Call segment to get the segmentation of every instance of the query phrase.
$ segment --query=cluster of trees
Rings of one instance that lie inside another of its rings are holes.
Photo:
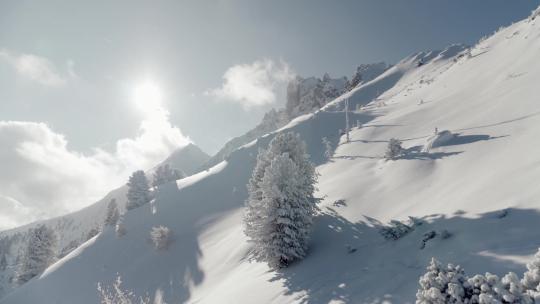
[[[56,260],[56,251],[57,238],[54,230],[43,224],[33,229],[29,233],[27,246],[22,257],[22,259],[17,272],[17,283],[22,284],[28,281],[32,278],[40,274],[50,265]]]
[[[265,262],[273,268],[280,268],[285,267],[295,260],[301,259],[306,255],[313,217],[317,209],[316,204],[318,200],[314,197],[315,185],[317,177],[313,164],[309,160],[304,143],[296,133],[279,133],[270,143],[266,150],[260,150],[257,159],[257,163],[247,186],[249,194],[246,204],[246,209],[244,217],[245,233],[253,246],[252,255],[255,260]]]
[[[516,274],[511,272],[500,278],[496,275],[489,273],[482,275],[478,274],[472,277],[467,277],[463,269],[459,266],[449,264],[445,267],[438,261],[433,258],[425,273],[419,280],[420,288],[416,295],[418,304],[471,303],[489,304],[496,303],[510,303],[531,304],[540,302],[540,249],[531,262],[527,264],[527,269],[521,280]]]

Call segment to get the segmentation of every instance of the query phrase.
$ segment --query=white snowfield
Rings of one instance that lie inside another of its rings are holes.
[[[158,195],[155,215],[148,205],[128,212],[125,217],[126,235],[118,239],[111,227],[48,269],[44,275],[31,281],[0,300],[2,304],[99,303],[97,283],[111,284],[118,273],[123,277],[124,287],[139,294],[162,295],[165,303],[414,303],[419,278],[433,255],[443,262],[461,264],[469,274],[489,272],[501,275],[509,271],[524,273],[525,264],[540,245],[540,18],[522,21],[500,31],[468,51],[459,45],[442,52],[421,53],[407,58],[375,79],[358,87],[315,113],[294,121],[279,132],[294,131],[301,135],[320,174],[318,197],[325,197],[315,224],[309,255],[304,259],[279,272],[269,270],[265,264],[251,262],[246,258],[249,248],[242,230],[242,215],[246,189],[259,147],[265,147],[273,136],[269,135],[232,153],[228,160],[208,171],[166,186]],[[398,240],[385,240],[379,232],[380,226],[393,219],[405,220],[410,215],[426,222]],[[339,138],[338,130],[344,128],[344,98],[349,98],[352,110],[358,104],[367,105],[360,111],[351,113],[351,122],[362,122],[362,128],[352,128],[350,144]],[[166,251],[156,251],[149,239],[151,228],[161,225],[171,228],[175,239]],[[389,138],[401,139],[406,152],[398,159],[386,162],[383,158]],[[454,134],[453,138],[421,151],[436,127]],[[333,160],[325,161],[322,137],[326,137],[337,147]],[[426,240],[425,233],[436,232],[435,238]]]

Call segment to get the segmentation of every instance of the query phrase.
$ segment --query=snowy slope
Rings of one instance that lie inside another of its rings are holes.
[[[304,140],[320,174],[318,195],[325,197],[317,218],[309,255],[306,259],[280,272],[270,271],[264,264],[248,262],[246,258],[248,248],[241,227],[242,204],[247,195],[245,186],[254,165],[257,149],[266,146],[273,135],[268,135],[232,153],[229,159],[208,170],[169,185],[158,196],[155,214],[148,205],[128,212],[125,221],[127,234],[118,240],[112,230],[106,230],[79,250],[50,267],[48,271],[1,300],[1,304],[30,303],[98,303],[96,282],[111,283],[117,272],[123,276],[125,286],[141,294],[162,294],[168,303],[413,303],[418,279],[432,255],[443,261],[461,264],[469,274],[487,272],[502,274],[508,271],[523,272],[525,263],[540,245],[540,146],[538,142],[540,115],[537,84],[540,77],[540,23],[538,19],[519,22],[500,31],[468,51],[457,45],[442,52],[421,53],[408,57],[375,79],[338,98],[318,112],[298,117],[280,131],[296,131]],[[397,241],[383,239],[379,232],[380,226],[392,219],[405,219],[409,216],[421,217],[426,223]],[[164,224],[174,230],[175,240],[168,251],[157,252],[148,241],[150,227]],[[362,127],[352,129],[350,144],[337,136],[344,122],[343,104],[347,97],[355,110],[357,104],[366,106],[352,114],[352,121],[362,123]],[[386,161],[382,159],[388,140],[393,137],[401,139],[407,153],[397,161]],[[458,134],[455,138],[426,152],[421,151],[436,128]],[[322,137],[328,137],[337,147],[334,157],[329,163],[323,159]],[[433,230],[439,235],[422,245],[425,234]],[[439,237],[444,229],[453,235],[446,239]],[[358,249],[353,253],[347,253],[347,246]]]
[[[0,270],[0,298],[16,286],[11,281],[15,274],[18,255],[19,257],[22,253],[22,249],[27,244],[27,237],[26,232],[40,224],[45,224],[56,231],[58,238],[58,246],[57,251],[59,256],[63,256],[90,238],[91,230],[101,230],[105,216],[107,206],[111,199],[116,199],[122,213],[126,202],[127,187],[123,186],[110,192],[101,200],[85,208],[73,213],[4,231],[0,231],[0,257],[5,251],[8,263],[9,264],[5,272]],[[192,174],[208,160],[209,156],[193,144],[181,148],[172,153],[162,164],[170,164],[173,168],[177,168],[188,174]],[[146,173],[151,176],[153,169]]]

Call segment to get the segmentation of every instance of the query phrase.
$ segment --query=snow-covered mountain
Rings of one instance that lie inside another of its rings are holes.
[[[189,144],[186,146],[178,149],[171,154],[167,159],[163,161],[160,165],[164,165],[167,164],[176,169],[181,170],[184,174],[188,176],[193,174],[197,172],[201,167],[201,165],[206,163],[211,157],[203,151],[197,146],[193,144]]]
[[[534,16],[503,29],[469,49],[456,44],[443,51],[423,52],[409,56],[373,79],[340,96],[315,113],[299,116],[282,128],[234,151],[226,160],[207,170],[167,185],[161,190],[153,206],[147,205],[126,213],[124,222],[127,234],[119,239],[110,227],[48,268],[46,272],[0,300],[2,304],[33,303],[98,303],[97,282],[111,284],[118,273],[122,276],[124,286],[140,295],[147,293],[170,303],[414,303],[419,278],[431,257],[461,265],[470,273],[523,273],[526,263],[540,245],[540,146],[538,142],[540,115],[537,84],[540,77],[540,21]],[[279,271],[272,271],[265,264],[251,262],[246,258],[249,248],[242,230],[243,203],[247,195],[245,186],[251,174],[259,148],[266,146],[276,132],[299,132],[320,174],[318,195],[323,198],[315,224],[309,254],[305,259]],[[174,240],[167,251],[156,251],[148,241],[151,227],[163,224],[173,230]],[[409,216],[415,217],[414,229],[395,240],[385,239],[380,232],[390,220],[406,221]],[[353,111],[350,115],[357,126],[351,130],[351,141],[347,143],[338,131],[344,128],[344,102],[347,98]],[[403,155],[394,160],[385,160],[383,156],[390,138],[400,139],[405,149]],[[330,162],[324,156],[323,136],[336,148]],[[455,134],[443,140],[433,134],[440,134]]]
[[[322,79],[315,77],[304,78],[299,76],[292,80],[288,83],[285,108],[277,110],[273,109],[267,112],[260,123],[254,128],[242,135],[229,140],[219,152],[215,155],[205,164],[204,169],[210,168],[224,160],[235,150],[261,136],[274,131],[284,126],[298,116],[316,111],[332,100],[360,84],[373,79],[384,72],[389,67],[385,62],[370,64],[363,64],[358,67],[356,72],[353,76],[353,82],[350,82],[347,77],[335,78],[331,78],[327,73],[323,75]]]
[[[123,186],[110,192],[101,200],[89,206],[71,214],[33,223],[13,229],[4,231],[0,231],[0,260],[4,256],[6,257],[7,265],[4,270],[0,268],[0,298],[7,292],[16,287],[14,279],[23,249],[27,242],[28,232],[40,224],[45,224],[56,231],[58,236],[58,242],[56,250],[59,257],[63,257],[95,235],[98,231],[102,230],[103,223],[105,216],[107,205],[112,199],[116,199],[122,213],[125,208],[127,187]],[[209,156],[193,143],[176,150],[165,160],[159,165],[169,164],[172,168],[179,169],[187,175],[191,175],[209,159]],[[150,177],[154,169],[151,169],[147,173]]]

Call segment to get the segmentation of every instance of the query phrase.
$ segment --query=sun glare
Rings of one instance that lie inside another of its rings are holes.
[[[154,111],[161,108],[162,95],[162,91],[158,85],[151,81],[147,81],[142,83],[135,87],[134,94],[134,100],[137,106],[141,111],[145,112],[149,112]]]

